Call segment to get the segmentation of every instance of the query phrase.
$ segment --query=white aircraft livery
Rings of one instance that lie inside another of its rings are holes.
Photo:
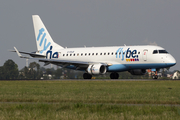
[[[94,75],[104,74],[111,71],[110,78],[113,79],[118,79],[119,75],[118,72],[127,71],[134,75],[143,75],[146,73],[146,69],[154,69],[157,71],[162,68],[165,68],[173,66],[176,64],[176,60],[163,48],[159,46],[146,45],[144,46],[125,46],[127,45],[122,46],[100,47],[92,47],[70,48],[65,48],[61,46],[54,42],[43,23],[38,15],[33,15],[32,17],[34,26],[35,36],[37,47],[37,52],[31,52],[33,53],[27,52],[19,51],[14,47],[15,51],[13,52],[17,52],[18,56],[22,58],[39,60],[39,62],[44,62],[45,65],[52,64],[71,69],[84,71],[83,78],[86,79],[91,79],[93,74]],[[32,57],[23,57],[20,53],[29,55]],[[157,79],[157,74],[153,78]]]

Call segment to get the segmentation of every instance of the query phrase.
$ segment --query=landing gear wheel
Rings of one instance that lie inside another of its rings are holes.
[[[119,78],[119,74],[115,72],[114,72],[110,74],[110,78],[113,79],[118,79]]]
[[[84,73],[83,76],[84,79],[91,79],[92,77],[92,75],[87,73]]]
[[[154,79],[158,79],[158,76],[157,75],[153,75],[152,78]]]

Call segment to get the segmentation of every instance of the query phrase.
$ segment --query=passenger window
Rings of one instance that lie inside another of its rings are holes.
[[[81,53],[81,56],[83,56],[83,53]]]
[[[65,55],[68,56],[68,54]]]
[[[110,55],[110,53],[107,54]]]
[[[94,55],[94,53],[91,54]]]
[[[62,55],[65,56],[65,54]]]
[[[71,53],[70,56],[72,55]]]
[[[76,55],[79,56],[79,53]]]
[[[99,54],[102,55],[102,53]]]
[[[89,55],[90,57],[90,52]]]
[[[85,57],[87,54],[88,53],[85,53]]]
[[[117,52],[114,54],[117,55]]]
[[[112,54],[113,56],[113,51]]]
[[[103,54],[106,55],[106,53]]]
[[[74,55],[75,57],[75,54]]]
[[[98,53],[95,54],[98,55]]]

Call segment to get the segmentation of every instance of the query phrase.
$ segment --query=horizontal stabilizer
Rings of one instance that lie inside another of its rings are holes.
[[[30,52],[19,51],[14,47],[15,50],[10,50],[10,52],[16,52],[17,53],[17,51],[18,51],[19,54],[18,54],[18,57],[20,55],[22,56],[20,53],[22,53],[22,54],[27,54],[27,55],[30,55],[31,57],[45,58],[46,56],[45,55],[37,54],[36,53],[30,53]],[[16,51],[17,50],[17,51]]]
[[[14,48],[17,54],[20,58],[25,58],[30,59],[27,57],[22,56],[16,48],[15,46]]]

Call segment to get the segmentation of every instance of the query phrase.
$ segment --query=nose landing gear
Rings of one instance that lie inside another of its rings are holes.
[[[158,79],[157,71],[156,69],[155,74],[152,75],[153,80],[154,79]]]
[[[158,79],[158,75],[153,75],[152,78],[154,79]]]

